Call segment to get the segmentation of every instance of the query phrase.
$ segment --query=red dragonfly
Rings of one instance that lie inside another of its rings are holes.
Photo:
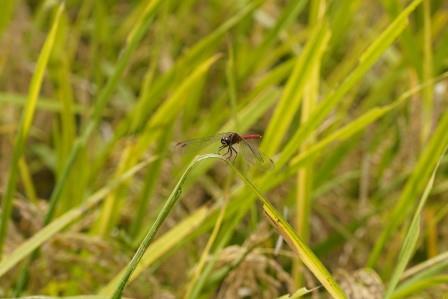
[[[262,136],[258,134],[239,134],[235,132],[225,132],[227,133],[222,133],[212,136],[184,141],[177,143],[176,146],[182,148],[192,145],[201,146],[205,146],[209,144],[220,142],[220,146],[218,150],[218,154],[225,150],[227,151],[223,155],[226,159],[234,161],[238,155],[237,148],[242,152],[246,159],[250,162],[255,159],[257,162],[262,164],[265,163],[266,159],[258,150],[254,145],[250,144],[249,140],[258,140],[262,138]],[[271,161],[270,159],[267,160]]]

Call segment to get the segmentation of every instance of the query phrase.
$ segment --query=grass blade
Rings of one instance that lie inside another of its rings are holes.
[[[397,285],[401,276],[404,271],[407,264],[414,253],[420,233],[421,217],[422,212],[425,204],[434,184],[435,176],[438,168],[446,150],[445,148],[440,157],[426,186],[417,208],[408,229],[399,254],[398,260],[387,288],[385,298],[389,298],[392,296],[393,292]]]
[[[267,155],[274,155],[281,144],[294,116],[298,109],[301,101],[304,88],[313,68],[322,55],[330,36],[329,30],[326,23],[322,23],[315,28],[304,50],[297,59],[297,61],[292,73],[289,78],[286,86],[267,128],[263,139],[262,148]]]
[[[210,154],[199,156],[192,161],[181,176],[154,222],[124,272],[112,297],[114,299],[119,299],[130,277],[136,268],[155,235],[163,222],[180,197],[182,192],[182,186],[189,174],[196,165],[202,161],[209,159],[218,159],[227,163],[250,188],[258,197],[262,203],[264,211],[275,227],[289,243],[292,248],[296,251],[301,259],[334,298],[346,298],[344,293],[329,273],[318,259],[306,245],[301,241],[292,228],[275,209],[272,205],[261,193],[249,179],[233,166],[233,164],[220,155]]]
[[[9,222],[11,214],[13,198],[15,194],[18,174],[19,170],[19,162],[24,151],[26,142],[33,120],[38,98],[49,58],[53,48],[60,20],[64,6],[62,3],[58,8],[50,31],[39,55],[34,74],[31,80],[27,102],[23,112],[14,146],[12,158],[8,175],[6,189],[2,198],[2,208],[0,220],[0,257],[2,256],[4,244],[6,237]]]
[[[423,0],[414,0],[383,32],[367,49],[360,58],[357,66],[341,85],[324,100],[318,105],[310,117],[310,120],[301,126],[299,130],[294,135],[281,153],[277,163],[278,167],[283,167],[297,150],[299,145],[306,140],[311,132],[322,123],[325,118],[343,98],[345,94],[359,82],[362,77],[373,65],[377,61],[381,55],[403,31],[406,27],[408,23],[408,17]]]
[[[430,175],[432,170],[438,162],[438,159],[444,151],[448,143],[448,136],[446,133],[448,129],[448,113],[445,113],[439,123],[431,138],[419,158],[412,174],[408,180],[404,189],[398,201],[395,205],[388,217],[386,225],[375,245],[373,250],[369,258],[368,265],[372,266],[376,263],[385,244],[402,222],[412,206],[413,206],[414,194],[420,192],[425,187],[422,182],[427,181]]]

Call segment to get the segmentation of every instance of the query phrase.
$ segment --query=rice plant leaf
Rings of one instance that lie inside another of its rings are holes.
[[[262,145],[263,151],[268,155],[273,155],[279,147],[299,107],[302,97],[305,84],[310,76],[311,71],[325,49],[330,36],[328,24],[324,22],[315,28],[304,50],[298,57],[292,73],[289,78],[280,100],[266,130]]]
[[[172,229],[155,241],[150,247],[143,257],[141,262],[131,277],[130,281],[134,280],[142,272],[168,252],[186,240],[198,227],[203,226],[204,221],[210,218],[210,214],[216,210],[208,209],[204,215],[201,208],[179,223]],[[274,88],[267,88],[266,92],[261,92],[260,96],[249,102],[247,106],[242,108],[239,113],[240,115],[242,129],[248,128],[272,105],[279,94],[278,90]],[[105,287],[101,290],[101,294],[107,294],[111,295],[124,271],[123,270]],[[222,127],[221,131],[229,131],[233,127],[230,121]]]
[[[444,252],[436,256],[412,267],[404,272],[400,279],[406,281],[402,284],[411,283],[414,279],[418,279],[426,276],[434,275],[434,273],[438,273],[448,266],[448,252]]]
[[[290,246],[294,249],[303,262],[334,298],[346,298],[345,294],[328,271],[319,260],[299,237],[295,233],[291,226],[285,221],[281,215],[261,193],[255,185],[229,161],[220,155],[212,154],[197,156],[184,171],[158,215],[152,226],[148,231],[142,242],[120,278],[118,285],[113,294],[112,299],[120,299],[124,289],[130,278],[149,246],[158,230],[171,210],[180,198],[182,191],[182,185],[194,167],[202,161],[209,159],[218,159],[227,163],[258,197],[262,204],[265,212],[274,225],[274,226],[285,239],[289,241]]]
[[[414,0],[381,34],[367,49],[360,58],[357,66],[343,82],[338,88],[337,88],[320,103],[311,114],[309,121],[303,124],[292,137],[281,153],[276,165],[280,168],[284,166],[294,154],[298,148],[308,137],[322,122],[325,118],[354,86],[359,83],[362,77],[380,57],[381,55],[403,31],[406,27],[408,23],[408,16],[414,11],[416,7],[423,0]]]
[[[6,237],[8,225],[11,214],[13,198],[15,194],[19,168],[19,162],[24,151],[26,142],[33,120],[38,98],[49,58],[53,48],[64,5],[62,3],[58,8],[51,29],[41,50],[39,56],[33,76],[30,84],[28,97],[20,122],[18,131],[13,150],[13,156],[11,160],[10,168],[8,174],[6,189],[2,198],[2,209],[0,219],[0,258],[3,252],[3,248]]]
[[[147,123],[147,128],[142,136],[139,137],[137,143],[126,148],[126,154],[123,154],[120,163],[121,167],[117,169],[117,176],[118,176],[137,161],[147,149],[149,145],[155,141],[161,142],[166,137],[160,137],[162,133],[165,135],[171,130],[167,128],[174,122],[175,118],[182,110],[188,102],[188,94],[198,81],[203,80],[207,71],[216,61],[221,56],[217,54],[207,59],[196,67],[192,72],[163,104],[157,110]],[[118,193],[110,196],[104,203],[98,226],[98,231],[103,235],[107,235],[117,221],[120,209],[119,208],[121,198]],[[141,201],[149,201],[153,187],[145,186],[148,184],[154,187],[160,169],[157,165],[162,162],[159,161],[149,169],[150,173],[147,175],[148,179],[140,197],[140,201],[139,205],[145,206],[148,204]],[[141,223],[144,216],[145,211],[141,209],[133,223]],[[150,128],[164,128],[164,130],[154,130]],[[165,140],[166,146],[162,146],[166,148],[169,140]]]
[[[420,192],[425,188],[424,182],[426,182],[430,176],[432,170],[438,162],[438,157],[440,157],[448,144],[448,134],[446,134],[448,127],[448,113],[445,113],[440,120],[438,125],[428,143],[421,154],[413,171],[405,186],[403,191],[399,199],[387,217],[387,222],[378,239],[369,258],[368,263],[369,266],[373,266],[377,261],[383,248],[387,241],[392,235],[408,214],[409,210],[413,205],[415,198],[414,196]]]
[[[263,0],[257,0],[249,3],[236,13],[212,32],[186,51],[183,56],[176,60],[176,63],[170,70],[154,83],[152,90],[150,93],[152,101],[146,101],[139,107],[134,108],[140,108],[144,111],[139,114],[139,119],[136,119],[135,126],[140,126],[149,116],[149,114],[157,103],[154,99],[158,99],[167,90],[169,90],[176,78],[182,78],[190,72],[191,68],[195,66],[201,58],[216,51],[216,43],[231,29],[251,15],[256,8],[262,4]]]
[[[161,1],[159,0],[148,0],[145,8],[145,12],[137,22],[128,36],[126,44],[119,56],[113,73],[112,75],[100,92],[96,101],[92,117],[86,125],[81,135],[74,144],[53,190],[51,194],[49,208],[45,217],[45,223],[49,223],[54,216],[55,211],[65,186],[70,173],[77,158],[81,151],[85,146],[88,140],[98,125],[103,115],[104,110],[124,71],[132,55],[147,31],[156,13]]]
[[[297,1],[291,1],[286,4],[282,12],[277,21],[273,27],[266,36],[260,46],[257,47],[257,49],[250,58],[251,60],[248,64],[247,70],[244,70],[246,74],[250,72],[266,54],[276,39],[278,39],[281,32],[286,29],[291,22],[296,18],[306,5],[308,1],[306,0],[299,0]]]
[[[448,275],[444,274],[436,275],[424,278],[410,285],[405,288],[399,288],[392,294],[391,298],[394,299],[405,298],[409,298],[418,294],[418,293],[437,285],[446,285],[448,282]]]
[[[421,215],[424,206],[431,191],[434,184],[435,176],[438,168],[446,150],[445,149],[440,157],[426,186],[417,208],[408,229],[400,251],[396,265],[386,291],[385,298],[390,298],[398,283],[400,278],[406,267],[406,266],[414,253],[420,233]]]

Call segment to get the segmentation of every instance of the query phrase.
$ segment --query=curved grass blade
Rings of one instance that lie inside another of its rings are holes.
[[[414,253],[417,243],[420,232],[421,216],[424,206],[431,191],[434,184],[435,176],[438,168],[446,150],[445,148],[437,163],[429,180],[426,186],[417,208],[410,224],[401,248],[399,253],[398,260],[387,288],[385,296],[386,299],[391,297],[407,264]]]
[[[301,241],[292,228],[281,215],[261,193],[255,185],[230,162],[220,155],[211,154],[196,157],[188,166],[180,178],[160,212],[125,270],[112,297],[113,299],[117,299],[121,298],[123,290],[132,274],[136,268],[155,235],[173,207],[180,198],[182,191],[182,186],[192,169],[202,161],[210,159],[218,159],[227,163],[258,197],[262,203],[264,211],[279,232],[288,241],[290,245],[297,253],[304,263],[334,298],[346,298],[346,296],[328,271],[319,260],[306,245]]]
[[[410,178],[409,178],[399,199],[388,216],[386,225],[375,245],[368,261],[368,266],[373,266],[377,261],[380,256],[381,252],[387,241],[397,229],[407,215],[410,209],[413,205],[414,195],[422,191],[425,186],[423,182],[426,182],[430,176],[433,169],[438,162],[438,159],[444,151],[448,143],[448,136],[446,133],[448,130],[448,113],[445,113],[441,119],[431,138],[421,154]]]

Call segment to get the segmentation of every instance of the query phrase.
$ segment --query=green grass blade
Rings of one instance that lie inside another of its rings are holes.
[[[31,80],[27,102],[23,112],[14,146],[12,158],[8,175],[6,189],[2,198],[2,208],[0,220],[0,258],[2,254],[7,232],[8,224],[11,214],[13,198],[15,194],[18,174],[19,170],[19,161],[24,152],[25,146],[34,116],[36,105],[42,84],[48,61],[53,48],[60,20],[64,6],[62,3],[58,8],[56,14],[53,24],[40,53],[33,76]]]
[[[398,291],[394,293],[391,298],[395,299],[404,298],[409,298],[418,294],[426,289],[429,289],[434,286],[439,285],[446,285],[448,282],[448,275],[444,274],[440,274],[423,279],[405,288],[397,290]]]
[[[326,148],[331,142],[347,140],[351,136],[364,129],[373,122],[403,104],[405,100],[422,89],[422,85],[405,93],[395,102],[389,105],[372,109],[354,121],[315,144],[293,159],[290,166],[290,175],[294,174],[303,162],[320,151]],[[156,241],[147,252],[131,279],[132,280],[140,273],[154,262],[160,258],[164,251],[171,247],[165,244],[174,244],[185,238],[193,230],[181,228],[185,225],[187,227],[189,222],[182,223],[175,227],[182,233],[165,235]],[[254,109],[260,109],[261,105],[257,104],[247,108],[241,119],[245,120],[254,115]],[[102,291],[111,294],[111,289],[116,285],[119,278],[124,272],[122,272]],[[197,222],[195,222],[195,227],[206,220],[202,212],[197,215]],[[196,213],[184,221],[194,221]],[[279,174],[274,174],[265,181],[271,180]],[[443,76],[436,79],[441,80]]]
[[[416,247],[420,232],[421,219],[421,215],[425,204],[433,187],[436,173],[442,159],[446,150],[444,149],[437,163],[421,197],[417,208],[413,217],[406,234],[398,257],[397,263],[394,270],[386,291],[385,298],[390,298],[398,283],[400,278],[406,267],[406,266],[414,253]]]
[[[128,36],[126,45],[120,54],[113,74],[99,94],[94,109],[92,117],[80,136],[73,146],[54,188],[50,198],[50,204],[49,209],[45,218],[45,223],[49,223],[53,217],[59,200],[70,173],[79,154],[85,146],[93,131],[96,129],[111,95],[117,86],[118,82],[122,75],[128,63],[131,56],[134,52],[150,25],[160,3],[160,0],[148,1],[145,8],[145,12],[137,22]]]
[[[278,103],[273,116],[270,121],[263,138],[262,149],[268,155],[273,155],[278,149],[285,136],[293,118],[299,107],[302,97],[304,87],[315,65],[320,58],[325,48],[330,36],[330,32],[326,23],[321,23],[313,32],[304,50],[297,59],[296,64],[284,90],[281,98]]]
[[[197,66],[184,82],[174,90],[172,95],[167,99],[164,102],[147,122],[147,128],[135,145],[129,149],[129,154],[123,157],[120,162],[122,166],[118,171],[117,176],[136,161],[147,150],[148,146],[156,140],[160,143],[165,143],[160,150],[165,151],[169,144],[168,140],[169,136],[162,137],[162,134],[167,135],[170,125],[188,103],[188,97],[186,96],[195,86],[197,82],[203,79],[210,68],[218,59],[220,55],[214,55]],[[99,220],[99,232],[103,235],[107,235],[116,222],[119,210],[120,198],[116,195],[111,195],[104,204],[103,210]],[[159,161],[150,168],[144,188],[139,199],[139,205],[143,207],[147,206],[160,169],[161,161]],[[133,225],[134,236],[138,236],[141,229],[140,226],[145,216],[145,210],[143,209],[138,213]],[[151,128],[163,128],[163,130],[155,130]]]
[[[311,132],[320,125],[325,118],[343,98],[348,92],[352,88],[358,84],[363,75],[367,72],[380,57],[381,55],[402,32],[408,23],[408,16],[414,11],[416,7],[423,0],[414,0],[383,32],[367,49],[360,58],[357,66],[340,86],[318,105],[310,117],[309,121],[302,125],[290,140],[281,153],[279,159],[276,163],[279,167],[283,167],[297,150],[301,143],[304,142]]]
[[[183,220],[171,230],[163,235],[152,243],[147,249],[145,254],[130,278],[131,282],[152,264],[159,261],[166,253],[172,251],[172,249],[182,245],[186,238],[193,232],[200,227],[209,214],[211,209],[207,207],[201,207],[189,216]],[[105,286],[100,290],[100,294],[111,295],[117,287],[124,274],[126,269],[123,269]]]
[[[243,77],[251,71],[254,67],[256,68],[260,60],[264,58],[267,52],[272,46],[283,30],[285,30],[288,26],[300,13],[306,5],[308,1],[306,0],[299,0],[297,1],[291,1],[287,3],[277,21],[273,27],[266,35],[262,43],[250,57],[251,61],[247,64],[248,66],[244,72]]]
[[[311,160],[308,164],[297,172],[297,190],[295,196],[296,209],[295,210],[295,226],[297,233],[307,245],[309,244],[310,236],[311,211],[312,207],[311,196],[311,192],[313,188],[313,164]],[[308,121],[312,111],[314,110],[319,98],[320,72],[323,51],[321,51],[314,64],[310,73],[310,77],[304,88],[304,94],[301,107],[301,112],[300,123],[304,123]],[[326,1],[313,1],[310,6],[309,19],[310,17],[310,25],[315,26],[316,23],[326,22],[325,15]],[[298,262],[293,265],[293,275],[296,285],[303,285],[303,268],[302,263]],[[311,135],[309,139],[301,147],[300,151],[305,151],[314,141],[314,136]]]
[[[448,113],[445,113],[439,123],[431,138],[419,158],[412,174],[408,180],[404,189],[398,201],[395,205],[388,217],[385,227],[376,243],[372,252],[369,258],[368,265],[372,266],[376,263],[385,244],[403,221],[409,210],[413,206],[414,194],[421,191],[424,187],[423,182],[425,182],[431,174],[431,172],[448,143],[448,136],[446,133],[448,129]]]
[[[241,173],[233,164],[222,156],[213,154],[199,156],[192,161],[181,176],[154,222],[124,272],[112,297],[113,299],[117,299],[121,298],[123,290],[132,274],[138,265],[144,254],[161,225],[182,194],[182,186],[189,174],[196,165],[202,161],[209,159],[218,159],[227,163],[250,188],[258,197],[262,203],[264,210],[274,226],[296,252],[304,263],[334,298],[346,298],[346,296],[323,265],[307,246],[300,239],[295,233],[291,226],[285,221],[281,215],[246,176]]]
[[[257,0],[249,3],[245,6],[212,32],[186,51],[184,55],[176,60],[176,64],[165,74],[163,74],[161,78],[154,83],[150,96],[153,101],[146,101],[139,109],[145,112],[139,114],[140,118],[134,123],[138,128],[144,123],[149,116],[149,112],[151,112],[153,107],[158,103],[155,99],[161,99],[161,94],[170,89],[172,84],[187,75],[188,75],[192,67],[193,67],[205,57],[210,55],[216,51],[216,44],[224,37],[227,32],[244,20],[251,16],[254,11],[262,2],[261,0]]]

